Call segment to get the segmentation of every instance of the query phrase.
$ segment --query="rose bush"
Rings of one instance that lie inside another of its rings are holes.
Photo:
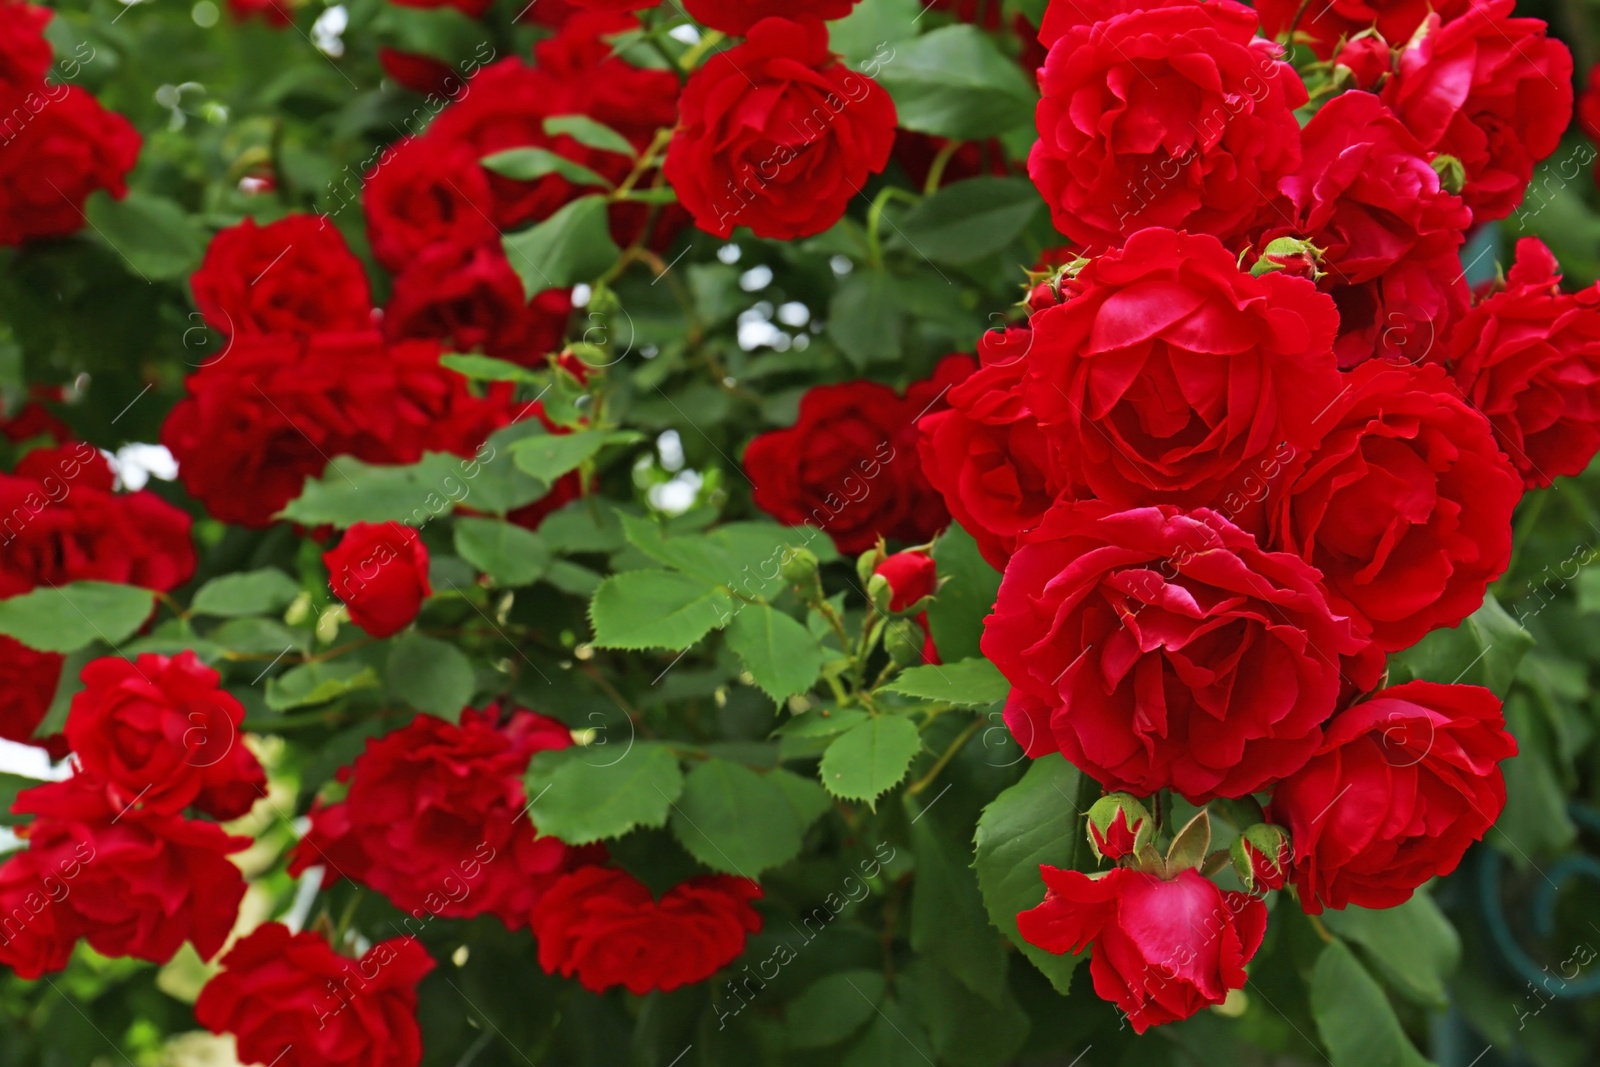
[[[8,1065],[507,1067],[530,1064],[1040,1067],[1103,1063],[1573,1067],[1597,1041],[1588,900],[1597,780],[1593,641],[1600,421],[1600,196],[1591,180],[1599,108],[1586,11],[1490,3],[901,0],[391,0],[34,6],[0,1],[0,1059]]]

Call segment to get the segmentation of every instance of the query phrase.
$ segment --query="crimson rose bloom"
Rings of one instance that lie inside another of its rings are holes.
[[[664,174],[701,229],[726,239],[737,225],[746,225],[759,237],[787,240],[818,234],[836,223],[870,176],[885,169],[894,144],[897,114],[889,94],[867,75],[852,71],[828,50],[828,28],[816,19],[769,18],[750,27],[745,44],[713,56],[688,80],[680,104],[680,118],[664,164]]]
[[[749,444],[743,460],[756,504],[780,521],[795,525],[810,523],[828,532],[842,553],[860,553],[875,545],[878,536],[914,542],[928,541],[948,520],[948,514],[923,472],[915,454],[915,419],[939,406],[952,385],[970,374],[973,362],[966,356],[949,356],[939,363],[932,378],[912,385],[903,398],[886,385],[865,381],[818,386],[807,392],[799,404],[799,419],[793,427],[759,435]]]
[[[195,302],[206,322],[225,336],[266,333],[307,335],[321,331],[359,330],[370,326],[372,310],[371,296],[364,268],[326,216],[292,215],[261,227],[250,218],[218,232],[212,239],[200,269],[190,276]]]
[[[374,257],[391,272],[401,272],[423,251],[438,242],[471,247],[499,240],[499,233],[493,221],[494,201],[487,172],[478,164],[478,154],[465,144],[446,143],[437,138],[409,137],[388,148],[366,176],[364,188],[348,191],[362,203]]]
[[[1517,742],[1505,731],[1500,702],[1490,691],[1479,686],[1415,681],[1383,690],[1334,717],[1318,755],[1275,789],[1267,817],[1289,830],[1295,847],[1291,873],[1302,909],[1312,914],[1349,905],[1381,909],[1403,904],[1424,881],[1453,872],[1470,844],[1481,839],[1505,807],[1506,793],[1499,762],[1516,754]]]
[[[1333,302],[1309,281],[1275,272],[1252,278],[1215,237],[1148,228],[1131,236],[1124,247],[1091,261],[1071,282],[1067,301],[1036,314],[1021,397],[1054,443],[1069,481],[1112,503],[1131,508],[1155,501],[1189,507],[1211,504],[1244,485],[1248,476],[1275,473],[1275,457],[1283,448],[1300,449],[1316,443],[1312,421],[1337,394],[1340,386],[1331,346],[1339,322]],[[1229,506],[1229,519],[1253,529],[1256,522]]]
[[[379,63],[385,74],[398,85],[424,95],[448,96],[460,81],[452,66],[425,54],[413,53],[386,47],[378,47],[377,54]]]
[[[136,129],[121,115],[103,108],[93,96],[76,86],[48,84],[28,93],[0,94],[0,113],[6,117],[8,140],[0,154],[0,245],[14,245],[30,239],[67,235],[84,227],[83,204],[91,193],[102,189],[118,200],[127,193],[126,176],[136,162],[142,142]]]
[[[946,397],[949,407],[923,416],[917,423],[919,453],[924,474],[942,496],[952,516],[972,535],[985,559],[998,570],[1003,570],[1019,535],[1032,528],[1066,487],[1063,465],[1020,393],[1034,334],[1026,326],[985,332],[978,345],[981,367],[967,379],[951,388]]]
[[[252,838],[229,836],[218,825],[136,806],[120,810],[107,804],[106,791],[87,774],[43,785],[19,792],[12,811],[36,816],[26,832],[38,870],[62,870],[76,862],[82,865],[54,920],[66,935],[83,938],[98,952],[111,957],[132,957],[160,964],[170,960],[185,940],[191,942],[200,956],[207,959],[218,953],[234,924],[246,887],[240,871],[226,856],[253,845]]]
[[[545,355],[561,348],[572,305],[569,290],[547,289],[528,301],[521,282],[498,241],[470,246],[439,242],[423,250],[395,280],[393,295],[384,312],[384,332],[391,341],[413,338],[429,338],[449,342],[452,351],[481,351],[490,355],[530,364],[542,362]]]
[[[379,524],[357,523],[348,529],[335,548],[323,554],[323,562],[329,572],[332,592],[345,604],[353,623],[375,638],[388,637],[408,626],[432,591],[429,579],[429,555],[416,530],[393,521]]]
[[[1299,169],[1281,181],[1283,226],[1273,225],[1257,242],[1258,248],[1279,237],[1299,237],[1322,249],[1320,289],[1331,294],[1339,310],[1339,336],[1334,345],[1340,367],[1347,369],[1372,357],[1421,361],[1467,308],[1471,297],[1459,259],[1459,249],[1472,217],[1459,198],[1443,190],[1422,146],[1373,94],[1348,91],[1333,98],[1309,121],[1302,134],[1303,159]]]
[[[539,835],[528,810],[522,779],[533,753],[570,746],[571,732],[554,720],[523,710],[514,711],[502,726],[495,726],[496,710],[465,710],[458,726],[424,714],[402,729],[368,741],[365,752],[338,776],[350,786],[343,802],[313,808],[311,829],[296,849],[290,869],[295,876],[311,866],[326,865],[325,886],[342,876],[374,889],[417,920],[495,915],[511,930],[524,927],[535,904],[556,878],[591,851],[571,849],[553,837]]]
[[[1039,44],[1047,49],[1074,28],[1090,26],[1130,12],[1193,5],[1201,0],[1094,0],[1087,5],[1076,3],[1054,3],[1047,6],[1043,14],[1037,36]]]
[[[42,34],[54,15],[51,10],[37,5],[19,2],[0,3],[0,91],[13,90],[24,92],[39,89],[50,69],[53,59],[52,47]]]
[[[1145,225],[1168,226],[1233,238],[1256,218],[1264,195],[1299,163],[1300,128],[1293,113],[1308,97],[1295,70],[1280,61],[1281,48],[1255,36],[1256,12],[1230,0],[1212,2],[1135,11],[1089,25],[1075,25],[1056,40],[1039,75],[1042,96],[1035,115],[1040,136],[1029,156],[1029,173],[1048,203],[1057,229],[1084,246],[1113,245]]]
[[[532,914],[532,930],[538,942],[540,966],[548,973],[576,979],[594,994],[621,985],[637,996],[656,990],[666,991],[706,979],[743,952],[747,934],[759,932],[763,921],[748,901],[762,897],[761,887],[752,880],[723,875],[699,876],[673,887],[657,900],[643,883],[624,871],[591,865],[567,874],[544,895]]]
[[[172,657],[146,653],[131,662],[115,656],[90,661],[80,674],[85,687],[73,696],[65,727],[66,737],[86,778],[104,789],[107,803],[116,811],[135,805],[144,810],[173,814],[193,804],[222,821],[241,817],[265,791],[265,773],[239,737],[245,710],[238,700],[220,687],[220,674],[202,664],[191,650]]]
[[[1300,0],[1257,0],[1256,6],[1265,36],[1276,38],[1286,35],[1291,25],[1295,26],[1297,41],[1308,43],[1318,57],[1325,60],[1331,58],[1339,42],[1374,27],[1382,39],[1397,48],[1404,46],[1430,14],[1436,13],[1446,22],[1456,19],[1470,8],[1472,0],[1332,0],[1328,4],[1303,5]]]
[[[493,431],[512,419],[503,393],[475,398],[462,376],[439,365],[440,348],[436,342],[410,341],[385,346],[376,330],[356,333],[320,334],[304,341],[276,334],[235,338],[223,357],[213,360],[187,380],[188,397],[177,404],[163,425],[162,440],[179,462],[179,479],[216,520],[261,528],[301,492],[304,482],[343,454],[376,464],[409,464],[419,461],[424,451],[443,451],[469,457]]]
[[[190,536],[191,516],[148,491],[123,494],[113,493],[114,475],[104,456],[87,443],[75,442],[64,446],[34,449],[22,458],[12,475],[0,475],[0,572],[20,586],[15,592],[40,585],[60,585],[79,580],[97,580],[167,591],[187,581],[194,573],[196,559]]]
[[[1600,284],[1572,294],[1560,293],[1558,265],[1551,251],[1535,238],[1520,239],[1505,289],[1488,296],[1468,312],[1448,339],[1448,359],[1466,400],[1490,419],[1497,438],[1530,489],[1550,485],[1556,476],[1581,474],[1600,447]]]
[[[1261,901],[1241,892],[1224,892],[1194,869],[1184,870],[1170,880],[1128,868],[1116,868],[1094,879],[1079,871],[1040,865],[1048,891],[1043,903],[1016,916],[1020,934],[1029,942],[1053,953],[1078,952],[1092,945],[1090,971],[1096,993],[1125,1013],[1135,1032],[1193,1016],[1204,1007],[1222,1004],[1229,990],[1245,987],[1245,965],[1255,954],[1265,933],[1268,912]]]
[[[13,853],[0,867],[0,962],[25,980],[36,980],[46,973],[61,971],[68,965],[78,937],[67,928],[70,918],[60,904],[73,890],[72,882],[82,871],[83,863],[95,856],[92,847],[84,841],[77,854],[56,861],[60,866],[41,865],[39,855],[29,850]]]
[[[293,934],[281,923],[269,922],[236,943],[222,961],[223,970],[206,984],[194,1006],[195,1019],[210,1032],[234,1034],[240,1061],[277,1067],[418,1067],[423,1052],[417,1017],[417,985],[435,963],[415,937],[396,938],[376,944],[359,961],[338,955],[318,932]]]
[[[934,595],[938,586],[935,560],[927,553],[919,551],[905,551],[888,556],[874,568],[874,575],[884,577],[890,589],[889,611],[896,613],[903,612],[923,598]],[[913,620],[922,635],[922,658],[927,663],[936,665],[941,662],[932,635],[926,610],[918,613]],[[891,622],[890,626],[903,626],[904,622]]]
[[[1554,151],[1573,114],[1572,57],[1565,44],[1546,38],[1546,23],[1536,18],[1509,18],[1515,0],[1481,0],[1456,19],[1444,23],[1437,14],[1428,17],[1428,30],[1401,51],[1396,72],[1383,88],[1382,97],[1426,149],[1458,158],[1468,175],[1462,195],[1477,223],[1506,217],[1521,203],[1535,164]]]
[[[1376,643],[1388,652],[1409,647],[1433,629],[1455,626],[1482,603],[1486,587],[1504,571],[1511,554],[1511,517],[1523,489],[1521,478],[1497,446],[1486,418],[1463,401],[1443,368],[1372,361],[1347,374],[1345,391],[1317,421],[1324,439],[1286,485],[1270,509],[1274,544],[1301,557],[1318,569],[1335,603],[1366,620]]]
[[[809,18],[829,21],[845,17],[851,12],[857,0],[685,0],[685,7],[689,15],[704,26],[735,36],[746,35],[755,24],[768,17],[778,17],[795,20]]]
[[[1596,63],[1589,71],[1585,79],[1584,88],[1577,98],[1575,106],[1575,119],[1578,126],[1591,141],[1600,143],[1600,63]]]
[[[1250,794],[1294,772],[1318,749],[1324,723],[1340,699],[1342,680],[1359,690],[1375,684],[1383,661],[1353,622],[1330,609],[1315,570],[1289,553],[1262,551],[1253,537],[1207,509],[1186,513],[1169,506],[1120,511],[1102,501],[1057,504],[1023,541],[1004,573],[993,613],[985,621],[982,649],[1013,685],[1005,721],[1031,758],[1057,750],[1108,788],[1146,796],[1169,786],[1194,802]]]
[[[0,738],[20,742],[29,742],[48,712],[55,695],[65,657],[59,654],[34,650],[9,637],[0,635]],[[27,591],[20,588],[15,592]]]

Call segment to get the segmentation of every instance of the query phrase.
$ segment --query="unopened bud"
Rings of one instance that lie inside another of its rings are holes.
[[[1323,273],[1318,269],[1322,252],[1309,242],[1298,238],[1283,237],[1275,239],[1267,244],[1251,271],[1252,275],[1257,276],[1277,271],[1314,281]]]
[[[819,561],[815,554],[804,548],[791,550],[781,562],[781,572],[784,579],[797,590],[802,600],[808,603],[820,602],[824,597],[819,574]]]
[[[1135,853],[1152,838],[1153,822],[1147,810],[1138,799],[1126,793],[1112,793],[1098,800],[1088,811],[1088,836],[1091,847],[1097,857],[1114,861]]]
[[[921,629],[914,621],[906,620],[890,621],[884,631],[883,642],[885,650],[897,666],[904,667],[922,662],[925,635]]]
[[[1465,186],[1467,177],[1463,163],[1457,157],[1446,154],[1437,154],[1431,161],[1432,168],[1439,175],[1441,187],[1448,193],[1459,195]]]
[[[1280,826],[1268,823],[1259,823],[1246,829],[1232,845],[1231,856],[1237,873],[1247,891],[1254,892],[1281,889],[1287,877],[1287,868],[1292,856],[1292,845],[1287,831]]]

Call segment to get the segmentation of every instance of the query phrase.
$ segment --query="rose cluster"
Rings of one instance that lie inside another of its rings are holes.
[[[219,686],[220,676],[188,651],[173,657],[145,653],[130,661],[110,657],[90,662],[82,672],[83,689],[72,698],[65,729],[75,765],[71,778],[21,791],[11,809],[35,818],[19,831],[28,845],[0,865],[0,961],[28,979],[65,968],[79,938],[104,955],[167,963],[186,940],[206,960],[217,954],[235,925],[246,883],[228,856],[250,846],[251,838],[228,835],[216,822],[190,817],[191,809],[223,821],[243,816],[264,792],[265,773],[241,737],[244,706]]]
[[[1052,3],[1040,38],[1047,44],[1030,173],[1072,246],[1030,293],[1026,323],[981,338],[978,367],[917,422],[923,472],[1003,578],[981,647],[1012,685],[1004,719],[1030,757],[1058,752],[1115,794],[1116,817],[1090,818],[1095,851],[1119,865],[1102,877],[1045,866],[1046,900],[1018,918],[1023,937],[1053,952],[1092,950],[1093,985],[1141,1030],[1223,1001],[1262,940],[1267,912],[1250,893],[1225,893],[1188,861],[1168,865],[1146,844],[1153,827],[1137,798],[1170,789],[1194,803],[1269,794],[1268,821],[1248,829],[1233,853],[1243,884],[1255,893],[1291,884],[1303,909],[1395,906],[1429,878],[1452,871],[1506,803],[1500,762],[1516,752],[1496,696],[1479,686],[1415,682],[1383,688],[1385,657],[1472,613],[1511,558],[1511,516],[1524,490],[1582,470],[1600,449],[1600,288],[1564,294],[1549,250],[1525,239],[1504,284],[1472,298],[1458,256],[1468,226],[1506,216],[1571,115],[1570,58],[1536,20],[1509,18],[1509,5],[1333,5],[1298,31],[1324,50],[1359,32],[1370,44],[1354,79],[1314,65],[1303,80],[1246,6],[1220,1],[1109,5],[1094,19]],[[1303,129],[1294,115],[1315,89],[1325,100]],[[1274,33],[1284,13],[1265,3],[1259,16]]]
[[[165,593],[189,581],[197,561],[190,538],[191,517],[147,490],[116,493],[114,472],[104,455],[90,445],[70,439],[70,432],[38,406],[32,418],[12,422],[24,440],[55,441],[27,450],[10,474],[0,474],[0,596],[15,596],[35,589],[88,580],[135,585]],[[30,739],[48,711],[59,682],[64,656],[32,649],[9,637],[0,637],[0,677],[7,682],[0,706],[0,737],[21,742]]]
[[[44,32],[54,13],[49,9],[20,1],[0,4],[0,245],[11,246],[32,240],[72,234],[85,226],[84,204],[90,194],[103,189],[119,200],[127,193],[126,176],[137,160],[142,142],[135,128],[122,116],[103,107],[88,91],[67,83],[95,56],[92,46],[85,55],[81,49],[53,70],[54,55]]]

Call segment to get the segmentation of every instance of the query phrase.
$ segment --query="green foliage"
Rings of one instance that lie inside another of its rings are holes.
[[[524,586],[533,583],[547,571],[551,563],[551,553],[538,535],[522,527],[500,520],[472,518],[461,518],[454,523],[454,542],[457,553],[492,579],[496,585],[509,587]]]
[[[385,682],[393,696],[412,708],[454,721],[471,700],[474,688],[474,676],[471,662],[464,653],[453,644],[409,631],[393,640],[386,659]]]
[[[223,617],[234,617],[273,613],[287,607],[300,593],[300,586],[280,570],[268,568],[259,570],[219,576],[203,585],[195,594],[189,609],[195,614]]]
[[[1333,1067],[1426,1067],[1429,1061],[1419,1054],[1403,1030],[1380,986],[1343,945],[1337,942],[1326,945],[1309,980],[1312,1011]]]
[[[842,799],[864,801],[871,804],[905,777],[912,760],[921,749],[921,739],[915,724],[905,717],[879,716],[860,723],[833,740],[822,757],[820,771],[822,784],[833,795]]]
[[[469,493],[474,461],[447,454],[430,453],[417,464],[406,466],[371,465],[350,456],[333,457],[321,477],[307,480],[300,496],[287,505],[280,516],[308,525],[330,524],[344,529],[361,522],[376,523],[394,521],[418,527],[449,512]]]
[[[41,651],[66,653],[79,650],[97,641],[113,647],[130,637],[149,617],[153,603],[151,592],[136,587],[100,582],[84,581],[58,587],[40,588],[27,593],[0,600],[0,633]]]
[[[710,759],[694,767],[684,780],[682,796],[673,809],[670,826],[675,837],[689,853],[711,870],[754,878],[762,871],[788,863],[799,854],[803,833],[820,813],[815,798],[823,792],[812,782],[787,774],[795,800],[777,778],[781,771],[765,776],[728,760]]]
[[[528,771],[526,787],[533,820],[540,830],[575,846],[623,836],[637,827],[665,827],[671,808],[685,789],[685,780],[673,751],[661,744],[638,742],[615,754],[607,746],[597,751],[579,747],[536,754]]]
[[[570,202],[545,220],[517,234],[505,236],[502,241],[511,265],[521,279],[526,294],[530,298],[545,290],[565,287],[593,279],[617,259],[621,251],[612,240],[607,223],[608,200],[602,196],[587,196]]]

